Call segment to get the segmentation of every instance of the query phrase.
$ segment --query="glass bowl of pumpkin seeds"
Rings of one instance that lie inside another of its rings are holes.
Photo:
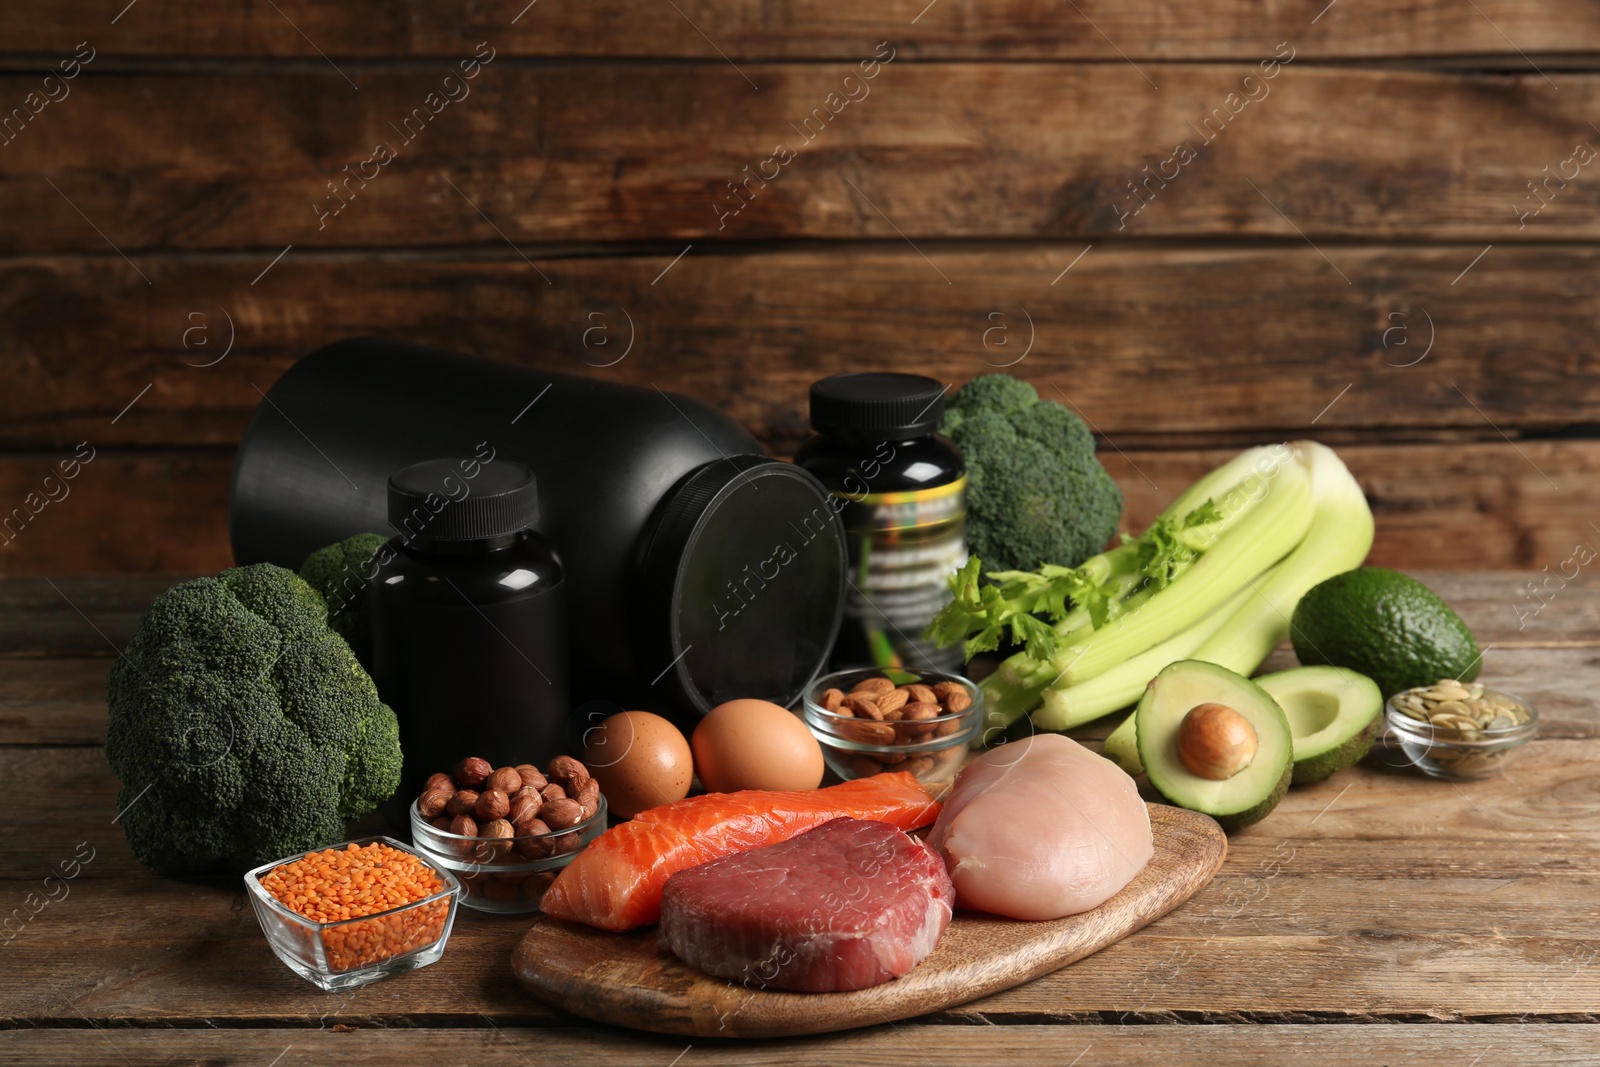
[[[1409,762],[1430,776],[1454,781],[1488,778],[1502,771],[1520,746],[1536,736],[1538,716],[1536,708],[1524,700],[1486,688],[1482,683],[1467,683],[1444,678],[1433,685],[1404,690],[1390,697],[1385,708],[1392,746],[1396,742]]]

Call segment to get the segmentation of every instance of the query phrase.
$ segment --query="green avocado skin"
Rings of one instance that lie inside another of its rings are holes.
[[[1386,699],[1399,691],[1449,678],[1468,681],[1476,677],[1482,663],[1478,645],[1469,628],[1445,602],[1423,584],[1403,574],[1383,568],[1365,567],[1338,574],[1307,591],[1294,610],[1290,628],[1291,639],[1301,664],[1344,666],[1372,678]]]
[[[1243,811],[1225,815],[1210,815],[1223,830],[1230,834],[1262,820],[1276,807],[1286,794],[1293,776],[1291,764],[1285,771],[1269,795],[1257,805]],[[1179,801],[1166,797],[1152,782],[1152,788],[1166,803],[1179,807],[1185,807]]]
[[[1292,772],[1292,784],[1297,786],[1319,782],[1348,767],[1352,766],[1366,756],[1378,736],[1384,720],[1382,708],[1362,730],[1341,745],[1319,755],[1294,762]]]

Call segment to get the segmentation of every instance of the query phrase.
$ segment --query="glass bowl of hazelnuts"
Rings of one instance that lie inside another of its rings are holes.
[[[535,912],[547,887],[580,850],[607,828],[607,802],[583,763],[567,755],[552,759],[544,772],[529,764],[496,768],[477,756],[462,760],[452,772],[432,774],[410,810],[413,843],[426,858],[452,872],[463,885],[462,906],[499,914]]]

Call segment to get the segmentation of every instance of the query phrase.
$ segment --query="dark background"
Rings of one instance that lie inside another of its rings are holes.
[[[1341,449],[1379,514],[1374,562],[1421,568],[1554,567],[1600,533],[1600,390],[1594,354],[1600,173],[1578,148],[1600,144],[1600,5],[1541,0],[1247,2],[860,0],[536,0],[194,2],[58,0],[0,5],[0,514],[22,506],[81,441],[95,458],[0,549],[0,574],[210,570],[228,564],[224,502],[233,446],[263,391],[301,354],[343,335],[375,333],[682,392],[725,408],[782,455],[803,437],[806,384],[841,369],[917,370],[954,383],[1006,365],[1089,418],[1138,527],[1194,477],[1243,444],[1311,434]],[[495,57],[407,141],[395,129],[469,57]],[[736,214],[727,184],[766,164],[780,142],[797,152]],[[391,159],[332,194],[384,142]],[[828,121],[808,144],[794,128],[821,107]],[[61,81],[62,62],[91,51],[75,79]],[[1142,211],[1128,184],[1154,173]],[[1180,141],[1199,151],[1181,166],[1168,162]],[[868,82],[857,63],[893,54]],[[1264,81],[1259,61],[1294,56]]]

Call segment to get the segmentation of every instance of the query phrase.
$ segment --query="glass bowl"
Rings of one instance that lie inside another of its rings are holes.
[[[386,977],[429,965],[441,958],[452,927],[461,885],[453,873],[442,868],[422,852],[385,835],[310,850],[262,865],[245,874],[245,884],[258,920],[274,953],[293,971],[327,992],[349,990]],[[431,865],[445,887],[417,901],[381,912],[337,922],[318,922],[289,909],[261,884],[261,878],[278,867],[311,854],[379,843],[418,857]]]
[[[481,911],[506,914],[536,912],[545,890],[578,852],[607,828],[608,805],[602,794],[595,814],[570,828],[539,835],[508,840],[458,835],[439,829],[422,817],[416,800],[410,807],[412,837],[418,852],[430,862],[452,873],[463,886],[462,905]]]
[[[926,786],[941,787],[951,782],[982,722],[983,693],[975,683],[958,674],[933,670],[858,668],[834,672],[817,679],[805,692],[802,703],[802,716],[821,746],[828,766],[843,780],[851,780],[885,772],[910,771]],[[823,705],[823,693],[832,688],[847,694],[861,681],[887,676],[901,687],[917,683],[932,687],[949,681],[962,687],[971,703],[961,711],[914,721],[894,720],[895,711],[882,721],[831,712]]]
[[[1521,699],[1474,684],[1440,682],[1439,686],[1413,688],[1393,695],[1384,705],[1389,747],[1401,749],[1407,762],[1433,777],[1450,780],[1476,780],[1500,773],[1515,755],[1517,749],[1537,735],[1538,714],[1536,707]],[[1450,700],[1455,692],[1465,692],[1465,698]]]

